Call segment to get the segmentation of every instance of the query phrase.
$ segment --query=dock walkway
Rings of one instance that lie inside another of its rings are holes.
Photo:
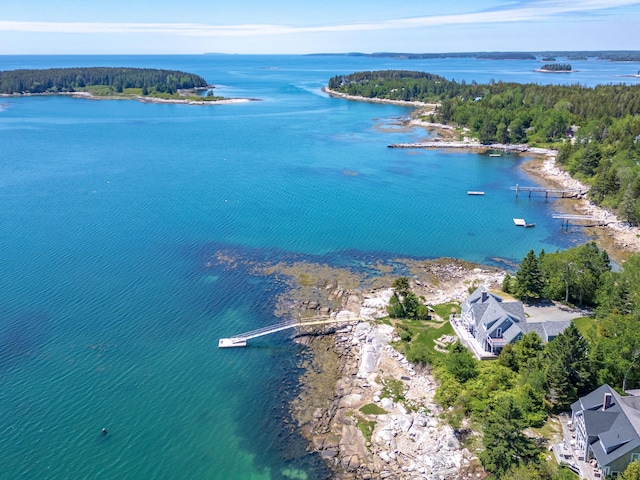
[[[516,184],[515,186],[511,186],[510,190],[516,192],[516,198],[520,192],[528,192],[530,198],[532,193],[544,193],[546,198],[548,198],[549,194],[560,195],[564,198],[567,197],[575,197],[586,194],[587,190],[585,189],[563,189],[542,187],[532,186],[520,186]]]
[[[246,347],[248,340],[285,330],[298,327],[303,327],[337,323],[348,323],[361,321],[362,319],[354,315],[339,315],[333,318],[321,317],[312,317],[303,321],[291,320],[239,334],[229,338],[223,338],[219,339],[218,348]]]
[[[579,222],[589,221],[593,222],[597,225],[602,226],[612,222],[604,219],[600,217],[593,215],[566,214],[556,213],[552,215],[552,218],[557,219],[562,219],[562,226],[569,226],[570,221]]]

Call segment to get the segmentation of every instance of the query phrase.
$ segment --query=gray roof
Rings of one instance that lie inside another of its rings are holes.
[[[527,323],[523,304],[519,302],[503,302],[500,297],[488,291],[485,286],[480,286],[464,300],[463,311],[471,313],[476,329],[476,338],[486,337],[495,334],[498,327],[502,327],[502,336],[507,342],[512,343],[517,340],[520,334],[535,331],[540,337],[545,342],[561,333],[568,326],[570,322],[555,322]]]
[[[621,397],[610,385],[605,384],[572,404],[571,408],[574,413],[583,412],[585,424],[591,447],[600,466],[605,466],[631,451],[640,448],[640,397]],[[603,411],[604,396],[608,393],[612,398],[611,406]]]
[[[469,306],[486,301],[487,298],[491,297],[498,302],[502,302],[502,298],[492,293],[483,285],[479,287],[464,300]]]
[[[564,330],[570,326],[571,321],[549,321],[542,324],[544,329],[546,333],[546,337],[547,341],[550,337],[555,337],[564,332]]]
[[[536,332],[542,341],[547,341],[546,332],[545,334],[544,324],[539,322],[534,323],[526,323],[522,325],[523,332],[526,333],[532,332]]]
[[[513,323],[502,335],[505,341],[509,343],[512,343],[523,332],[519,325],[517,323]]]

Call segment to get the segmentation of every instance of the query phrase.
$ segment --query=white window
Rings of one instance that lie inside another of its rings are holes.
[[[631,456],[631,462],[636,461],[640,461],[640,453],[632,453]]]

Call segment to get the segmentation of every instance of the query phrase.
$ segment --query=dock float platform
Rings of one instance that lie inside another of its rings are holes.
[[[527,228],[534,227],[535,225],[535,223],[527,223],[524,219],[518,218],[514,218],[513,221],[516,226],[521,226]]]

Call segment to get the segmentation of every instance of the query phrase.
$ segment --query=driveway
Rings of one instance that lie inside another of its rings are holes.
[[[523,304],[528,323],[535,323],[547,321],[569,321],[578,318],[589,316],[591,312],[585,309],[570,308],[566,306],[548,301],[532,304]]]

